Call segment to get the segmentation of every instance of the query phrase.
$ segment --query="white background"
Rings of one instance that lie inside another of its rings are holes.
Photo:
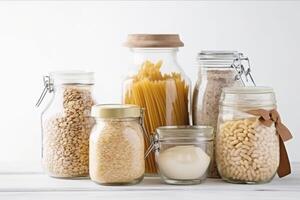
[[[120,103],[122,78],[126,75],[131,58],[131,54],[122,45],[128,33],[179,33],[186,46],[180,49],[179,58],[182,67],[194,83],[197,77],[197,68],[195,64],[196,53],[202,50],[238,50],[249,56],[252,62],[253,73],[257,84],[271,86],[276,90],[279,109],[284,122],[290,129],[295,137],[292,141],[286,142],[291,161],[300,161],[300,140],[298,136],[300,115],[299,105],[300,101],[300,72],[299,68],[300,38],[300,2],[274,1],[258,2],[252,1],[214,2],[156,2],[117,2],[75,1],[53,2],[0,1],[0,89],[1,93],[0,114],[0,166],[9,165],[18,168],[32,170],[39,169],[41,142],[40,123],[39,119],[41,111],[46,104],[47,99],[40,108],[36,109],[34,105],[43,87],[42,76],[52,70],[75,69],[86,69],[95,71],[97,84],[95,95],[100,103]]]

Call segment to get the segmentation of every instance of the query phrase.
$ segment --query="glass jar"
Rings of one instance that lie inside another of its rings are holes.
[[[155,152],[155,156],[160,176],[165,183],[172,184],[186,185],[189,184],[198,184],[205,180],[212,156],[213,140],[213,128],[208,126],[165,126],[157,128],[153,143],[153,148]]]
[[[193,123],[195,125],[208,125],[214,127],[214,135],[216,131],[219,111],[219,102],[222,90],[224,87],[237,86],[242,85],[241,73],[237,73],[240,68],[235,67],[240,65],[241,59],[242,54],[235,51],[201,51],[198,55],[199,70],[198,74],[198,78],[194,88],[193,95],[192,107]],[[214,158],[209,173],[209,177],[219,177],[218,174]]]
[[[90,137],[90,177],[92,181],[104,185],[123,185],[139,183],[143,178],[145,169],[143,127],[143,110],[139,107],[134,105],[114,104],[104,104],[102,105],[97,105],[92,107],[92,115],[96,120],[96,124]]]
[[[84,177],[88,176],[89,156],[88,158],[89,140],[90,133],[95,121],[90,117],[91,108],[94,103],[92,92],[94,81],[94,72],[72,71],[65,71],[63,72],[53,72],[44,78],[45,89],[38,103],[40,104],[47,92],[53,93],[52,99],[42,114],[41,118],[42,128],[42,165],[46,173],[50,176],[60,178],[67,178]]]
[[[145,108],[145,123],[146,133],[148,137],[151,137],[157,127],[168,125],[189,125],[190,121],[190,95],[191,85],[190,81],[177,62],[177,55],[178,47],[184,46],[180,40],[178,35],[148,35],[138,34],[136,35],[129,35],[125,45],[130,48],[133,53],[134,61],[132,65],[134,68],[124,81],[123,86],[123,103],[139,105],[141,107]],[[157,168],[155,162],[154,154],[152,153],[146,158],[146,173],[149,175],[157,174]],[[149,146],[149,141],[145,140],[146,150]]]
[[[218,129],[216,139],[216,160],[219,173],[223,180],[235,183],[262,183],[271,181],[275,174],[279,165],[279,140],[274,123],[269,128],[261,123],[259,117],[249,114],[250,110],[260,109],[271,110],[276,108],[276,104],[275,95],[272,89],[267,87],[233,87],[231,88],[225,88],[223,91],[220,102],[220,111],[218,123]]]

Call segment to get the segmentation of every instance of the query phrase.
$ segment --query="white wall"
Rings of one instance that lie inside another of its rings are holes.
[[[195,65],[195,54],[204,49],[232,49],[242,51],[251,58],[254,76],[258,84],[273,86],[277,95],[279,108],[284,121],[294,134],[294,139],[286,144],[292,161],[300,161],[300,153],[299,148],[300,140],[297,136],[299,132],[300,75],[299,64],[300,42],[300,2],[275,1],[259,2],[251,1],[217,2],[156,2],[99,2],[95,1],[85,2],[76,1],[52,2],[39,1],[26,2],[22,1],[16,2],[0,1],[0,89],[1,93],[0,116],[0,162],[18,167],[33,169],[39,168],[41,139],[39,116],[42,108],[36,109],[34,105],[42,89],[42,76],[51,70],[66,69],[87,69],[94,70],[97,74],[97,82],[96,95],[100,103],[120,102],[122,77],[126,74],[127,66],[132,56],[126,49],[121,47],[128,33],[179,33],[186,46],[179,51],[179,59],[184,69],[191,79],[195,82],[197,69]]]

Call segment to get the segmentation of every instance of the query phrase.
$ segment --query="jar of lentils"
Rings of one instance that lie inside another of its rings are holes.
[[[269,128],[260,122],[259,117],[248,113],[252,110],[263,109],[268,111],[276,108],[276,104],[275,95],[272,88],[264,87],[232,87],[230,88],[224,88],[220,101],[220,110],[218,122],[218,128],[216,138],[216,157],[217,167],[220,175],[225,181],[236,183],[263,183],[271,181],[277,171],[279,164],[279,140],[274,123]]]
[[[89,138],[94,122],[90,115],[91,109],[94,103],[92,93],[92,89],[94,82],[94,72],[72,71],[64,71],[62,72],[53,72],[44,78],[45,89],[38,103],[39,105],[47,92],[53,93],[52,99],[42,114],[41,120],[42,126],[42,165],[46,173],[50,176],[60,178],[67,178],[86,177],[89,173]]]

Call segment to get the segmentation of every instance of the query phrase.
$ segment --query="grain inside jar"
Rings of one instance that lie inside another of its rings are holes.
[[[231,66],[235,59],[239,58],[239,53],[234,51],[203,51],[198,54],[198,58],[199,68],[198,77],[193,93],[192,109],[193,119],[193,125],[208,125],[214,127],[214,135],[216,135],[217,126],[219,111],[219,103],[222,91],[223,88],[241,85],[241,81],[237,79],[237,73],[235,69]],[[212,159],[212,163],[209,170],[208,177],[219,177],[217,169],[214,155]]]
[[[88,176],[89,166],[89,137],[95,120],[90,116],[91,108],[94,103],[91,90],[92,84],[86,84],[86,81],[90,81],[90,74],[87,76],[88,80],[82,79],[82,74],[66,73],[66,72],[57,74],[57,72],[50,78],[54,79],[53,90],[54,96],[52,101],[42,115],[42,130],[43,134],[42,159],[42,164],[45,171],[49,176],[60,178],[69,178],[84,177]],[[79,82],[82,80],[83,84],[74,83],[69,81],[74,81],[78,76],[80,77]]]
[[[140,118],[141,113],[139,107],[132,105],[127,105],[114,104],[110,105],[98,105],[93,107],[92,113],[96,120],[96,124],[92,132],[90,139],[90,167],[89,171],[91,179],[95,182],[104,185],[120,185],[135,184],[141,181],[143,178],[145,170],[144,151],[144,142],[142,126]]]

